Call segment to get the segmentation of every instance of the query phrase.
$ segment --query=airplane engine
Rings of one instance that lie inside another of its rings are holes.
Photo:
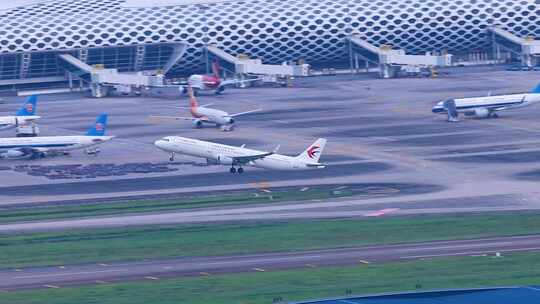
[[[208,158],[206,159],[207,165],[217,165],[219,164],[217,160],[215,159]]]
[[[229,156],[218,155],[216,158],[216,163],[222,165],[232,165],[233,161],[232,158],[228,157]]]
[[[230,124],[234,124],[235,120],[232,118],[228,118],[227,123]]]
[[[195,128],[201,128],[203,123],[201,120],[197,119],[193,120],[192,122]]]
[[[32,158],[37,158],[41,156],[41,153],[37,153],[31,149],[11,149],[13,150],[9,150],[1,155],[2,158],[12,159],[27,158],[25,157]]]
[[[474,113],[475,117],[480,118],[486,118],[490,117],[491,112],[488,109],[484,108],[478,108],[474,110]]]

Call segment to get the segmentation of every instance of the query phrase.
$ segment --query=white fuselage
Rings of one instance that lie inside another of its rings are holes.
[[[50,151],[67,151],[91,147],[102,143],[111,140],[113,136],[50,136],[48,137],[27,137],[5,138],[0,138],[0,152],[16,151],[24,149],[30,149],[43,152]]]
[[[209,163],[228,165],[232,165],[232,157],[238,157],[264,154],[265,152],[215,143],[182,137],[170,136],[156,141],[155,144],[160,149],[168,152],[181,154],[208,159]],[[279,170],[296,170],[301,169],[324,168],[324,165],[314,162],[307,162],[294,157],[277,154],[273,154],[263,158],[251,161],[245,165],[261,168]]]
[[[40,117],[41,116],[36,116],[32,115],[34,116],[6,116],[0,117],[0,130],[4,130],[14,128],[19,125],[26,125],[31,122],[39,119]]]
[[[476,109],[486,109],[492,111],[496,111],[519,108],[527,106],[531,104],[540,102],[540,94],[534,93],[528,93],[524,94],[517,94],[493,96],[478,97],[455,99],[456,110],[461,113],[473,112]],[[442,101],[432,108],[433,113],[445,113],[444,102]]]
[[[203,119],[200,121],[206,122],[213,123],[217,125],[224,125],[233,124],[234,120],[227,112],[215,109],[203,107],[196,107],[191,109],[191,112],[194,117],[198,119]]]

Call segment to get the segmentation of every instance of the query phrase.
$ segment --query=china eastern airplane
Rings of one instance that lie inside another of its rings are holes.
[[[257,79],[244,80],[244,81],[233,79],[222,79],[219,74],[220,68],[218,63],[215,60],[212,64],[212,70],[213,74],[205,74],[207,75],[195,74],[190,76],[187,81],[187,86],[181,86],[181,93],[187,93],[190,85],[193,89],[193,94],[197,96],[199,91],[213,91],[217,95],[221,94],[225,90],[226,86],[230,86],[238,84],[252,81],[256,81]]]
[[[226,165],[230,167],[230,173],[244,173],[243,166],[250,166],[267,169],[282,170],[292,170],[317,169],[326,168],[325,164],[319,163],[319,159],[324,149],[326,143],[326,139],[318,139],[301,154],[293,157],[284,155],[276,154],[278,147],[272,152],[265,152],[248,149],[243,145],[240,147],[226,145],[182,137],[172,136],[168,136],[156,141],[155,146],[164,151],[171,153],[170,161],[173,161],[176,153],[197,157],[205,158],[208,164]]]
[[[189,85],[187,89],[190,102],[190,110],[192,117],[159,116],[150,116],[151,119],[191,120],[195,128],[201,128],[204,123],[216,125],[224,131],[230,131],[233,129],[236,117],[260,111],[262,109],[258,109],[232,114],[230,114],[224,111],[216,109],[208,108],[210,104],[199,106],[196,98],[191,87]]]
[[[496,112],[524,107],[540,101],[540,83],[529,93],[491,96],[466,98],[460,99],[451,99],[439,102],[432,108],[432,112],[442,114],[447,113],[449,122],[457,122],[458,120],[459,113],[463,113],[466,116],[474,116],[478,118],[496,118],[499,116]]]
[[[15,115],[11,116],[4,116],[0,117],[0,130],[5,130],[9,129],[14,128],[21,125],[26,125],[39,119],[40,119],[40,116],[35,115],[36,110],[37,100],[38,99],[37,95],[32,95],[26,100],[22,106]]]
[[[85,135],[77,136],[55,136],[33,137],[0,138],[0,157],[10,159],[31,158],[29,159],[42,158],[51,153],[60,152],[66,152],[72,150],[89,148],[110,140],[114,137],[113,136],[105,136],[107,120],[107,114],[101,114],[97,119],[94,126],[90,128]],[[95,154],[99,151],[93,151],[87,150],[87,154]]]

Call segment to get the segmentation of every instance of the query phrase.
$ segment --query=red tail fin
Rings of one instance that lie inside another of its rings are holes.
[[[188,86],[187,91],[190,103],[190,107],[193,109],[198,107],[198,103],[196,98],[195,98],[193,90],[191,86]]]
[[[220,67],[218,61],[214,61],[212,64],[212,68],[213,74],[216,78],[220,78],[219,74],[220,70]]]

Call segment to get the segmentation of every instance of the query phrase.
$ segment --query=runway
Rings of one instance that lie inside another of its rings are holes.
[[[540,236],[535,234],[530,236],[502,237],[498,238],[431,242],[425,243],[317,250],[298,252],[288,252],[237,256],[215,257],[187,258],[168,260],[82,265],[74,265],[8,270],[0,270],[0,291],[37,288],[60,288],[65,286],[87,284],[104,284],[114,282],[136,280],[156,280],[173,277],[210,275],[245,272],[260,272],[299,268],[312,268],[324,266],[353,265],[360,267],[365,264],[427,259],[439,257],[464,256],[476,256],[480,258],[492,258],[496,252],[504,253],[540,250]]]

